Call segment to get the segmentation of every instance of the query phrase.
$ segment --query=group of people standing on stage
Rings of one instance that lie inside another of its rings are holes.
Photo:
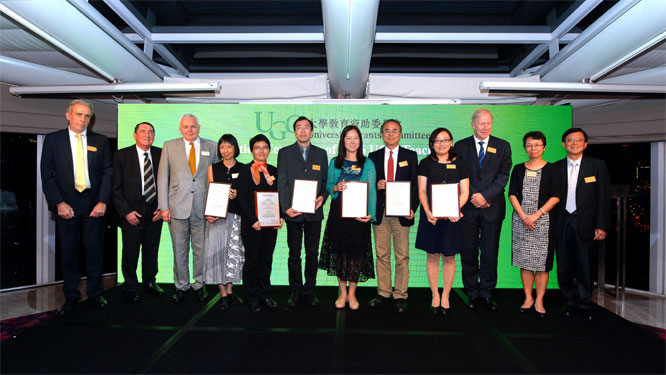
[[[261,133],[249,139],[252,161],[244,165],[236,159],[241,151],[235,136],[224,133],[217,143],[199,137],[200,126],[194,114],[182,115],[179,129],[183,137],[165,142],[163,148],[154,147],[155,127],[147,121],[134,128],[135,145],[119,150],[112,158],[106,137],[86,130],[94,109],[88,101],[74,100],[67,109],[68,128],[46,136],[41,165],[43,188],[50,207],[55,213],[61,248],[66,302],[56,313],[66,314],[78,303],[78,254],[81,237],[87,257],[88,295],[99,309],[109,305],[101,294],[101,247],[106,204],[112,198],[121,220],[122,242],[123,297],[130,302],[140,301],[136,268],[141,250],[143,286],[148,293],[163,295],[164,291],[155,282],[161,222],[168,222],[174,253],[174,303],[180,303],[191,288],[199,301],[207,299],[206,284],[218,284],[220,295],[219,309],[245,303],[252,312],[279,307],[271,294],[270,275],[278,230],[286,220],[290,296],[286,303],[289,308],[301,303],[314,307],[320,304],[315,292],[317,270],[322,269],[339,280],[339,293],[334,306],[358,310],[357,284],[377,276],[378,294],[367,305],[375,309],[390,304],[396,312],[407,312],[409,269],[409,232],[420,204],[420,219],[414,247],[427,252],[426,269],[432,295],[430,310],[433,314],[450,314],[449,296],[456,268],[455,255],[460,253],[467,308],[498,309],[493,294],[497,281],[497,264],[500,232],[506,209],[504,190],[510,179],[508,195],[514,210],[512,221],[512,265],[519,267],[526,297],[519,311],[534,310],[541,318],[546,316],[543,299],[556,248],[558,253],[558,280],[564,301],[563,314],[570,317],[577,310],[585,319],[591,319],[590,253],[596,241],[605,239],[609,213],[609,178],[605,162],[582,154],[587,145],[587,135],[579,128],[568,129],[561,138],[568,157],[552,164],[542,158],[547,138],[539,131],[528,132],[522,141],[529,160],[512,168],[510,143],[491,135],[494,116],[487,109],[477,109],[472,118],[473,135],[456,142],[448,128],[435,128],[428,140],[430,154],[419,162],[416,152],[400,146],[403,125],[396,119],[386,120],[379,129],[385,146],[365,156],[361,130],[352,124],[341,131],[337,155],[329,161],[326,151],[310,142],[315,127],[310,119],[301,116],[292,124],[296,142],[279,150],[277,167],[266,163],[271,150],[270,140]],[[430,205],[431,184],[459,183],[460,217],[434,218]],[[354,181],[368,182],[368,216],[353,218],[341,217],[341,193]],[[386,183],[394,181],[411,181],[410,214],[404,217],[386,216]],[[256,211],[254,192],[279,192],[281,216],[279,227],[261,227]],[[203,216],[208,184],[213,182],[231,183],[227,218]],[[294,182],[297,178],[319,182],[314,213],[301,213],[291,207]],[[319,252],[324,204],[330,195],[331,203]],[[233,283],[243,282],[245,301],[232,290]],[[190,243],[193,257],[193,285],[189,273]],[[439,293],[440,261],[444,289]],[[392,274],[391,254],[395,257],[395,278]],[[373,256],[371,231],[374,235],[376,260]],[[305,245],[305,270],[300,256]]]

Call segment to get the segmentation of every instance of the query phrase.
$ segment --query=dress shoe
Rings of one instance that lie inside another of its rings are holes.
[[[178,289],[172,296],[172,301],[175,303],[179,303],[183,301],[185,297],[186,293],[186,291],[180,290]]]
[[[202,286],[202,287],[196,290],[195,291],[195,295],[197,299],[201,302],[204,302],[208,296],[207,290],[206,290],[205,286]]]
[[[59,316],[63,316],[67,314],[78,304],[78,300],[74,299],[68,299],[61,307],[57,309],[55,314]]]
[[[405,299],[403,298],[399,298],[397,299],[396,299],[393,307],[394,311],[398,312],[399,313],[403,313],[407,311],[408,307]]]
[[[139,294],[135,291],[132,291],[127,290],[123,291],[123,296],[126,301],[131,303],[135,303],[139,301],[141,299],[140,298]]]
[[[439,310],[441,310],[439,306],[434,306],[430,305],[429,307],[429,311],[430,311],[432,315],[438,315],[442,312]]]
[[[481,301],[484,306],[489,310],[492,311],[496,311],[498,307],[497,304],[492,297],[483,297],[485,298],[481,298]]]
[[[261,308],[259,304],[257,302],[249,301],[248,302],[248,306],[249,310],[253,313],[257,313],[261,312]]]
[[[313,293],[311,294],[306,295],[306,302],[308,306],[313,307],[317,307],[319,304],[319,300],[317,296]]]
[[[349,298],[349,308],[352,310],[358,310],[360,305],[359,304],[358,300],[355,298]]]
[[[590,310],[580,310],[579,312],[580,316],[585,320],[590,321],[596,320],[595,319],[593,315]]]
[[[163,296],[165,293],[163,289],[157,284],[155,282],[151,282],[149,283],[144,285],[144,290],[148,293],[157,296]]]
[[[440,307],[441,314],[445,316],[450,314],[451,312],[451,308],[448,308]]]
[[[228,309],[229,308],[229,304],[228,300],[229,300],[228,296],[223,296],[225,297],[221,297],[219,302],[218,305],[219,310],[223,311]]]
[[[264,298],[261,302],[267,307],[271,309],[276,309],[278,308],[278,304],[271,296]]]
[[[92,297],[92,302],[96,309],[103,309],[107,307],[108,307],[108,302],[103,296],[99,295],[93,298]]]
[[[378,295],[372,299],[367,305],[371,308],[378,308],[383,307],[387,304],[390,299],[390,297],[386,297],[379,295]]]
[[[227,299],[228,297],[228,302],[234,305],[239,305],[244,303],[243,298],[238,295],[234,293],[230,293],[232,294],[228,294]]]
[[[286,306],[289,307],[296,307],[298,303],[300,296],[297,292],[292,292],[286,303]]]
[[[469,309],[473,310],[477,310],[480,302],[478,297],[470,297],[468,302],[466,306]]]
[[[526,308],[525,308],[521,306],[519,310],[520,313],[524,313],[528,312],[533,308],[534,304],[534,302],[532,305]]]
[[[571,308],[564,306],[561,308],[561,312],[563,316],[567,318],[571,318],[573,315],[573,311]]]
[[[540,312],[535,309],[534,311],[538,318],[543,319],[545,319],[547,317],[547,313],[546,311]]]

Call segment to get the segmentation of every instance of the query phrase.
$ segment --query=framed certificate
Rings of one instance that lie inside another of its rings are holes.
[[[319,183],[317,180],[313,180],[295,179],[292,194],[292,203],[291,208],[302,213],[314,214],[316,205],[315,202],[318,193]]]
[[[386,181],[385,194],[386,197],[385,204],[386,216],[393,216],[406,217],[411,215],[411,181]]]
[[[431,199],[430,206],[433,217],[437,218],[452,217],[460,217],[459,194],[459,183],[446,183],[442,184],[431,184]]]
[[[279,196],[279,192],[265,192],[255,191],[255,213],[261,227],[275,228],[280,226],[280,217]]]
[[[204,215],[223,218],[226,218],[228,211],[230,190],[232,185],[228,183],[220,183],[210,182],[208,188],[205,206]]]
[[[368,216],[368,199],[369,189],[368,182],[347,182],[346,187],[341,193],[341,218],[356,218]]]

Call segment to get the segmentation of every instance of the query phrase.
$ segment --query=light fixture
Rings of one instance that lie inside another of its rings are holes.
[[[86,96],[107,95],[119,96],[124,95],[157,95],[164,96],[169,95],[216,94],[220,89],[220,84],[217,82],[208,82],[206,83],[133,83],[111,84],[77,85],[35,86],[20,86],[10,87],[9,91],[12,95],[24,97],[45,97],[68,96],[75,96],[82,97]]]

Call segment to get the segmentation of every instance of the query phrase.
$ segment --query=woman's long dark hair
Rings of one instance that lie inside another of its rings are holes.
[[[442,132],[446,132],[451,140],[451,145],[448,152],[448,158],[450,162],[454,160],[457,155],[454,150],[453,145],[453,138],[451,132],[445,128],[441,127],[434,130],[431,134],[429,138],[429,145],[430,153],[429,157],[433,160],[437,162],[439,161],[438,157],[434,149],[434,142],[437,136]]]
[[[342,168],[342,165],[346,155],[346,151],[344,143],[344,139],[348,132],[352,130],[356,131],[359,137],[359,147],[356,154],[358,162],[362,168],[365,162],[365,157],[363,154],[363,145],[362,134],[360,130],[357,126],[349,125],[344,128],[341,134],[338,147],[338,154],[336,160],[334,164],[335,168],[340,169]]]

